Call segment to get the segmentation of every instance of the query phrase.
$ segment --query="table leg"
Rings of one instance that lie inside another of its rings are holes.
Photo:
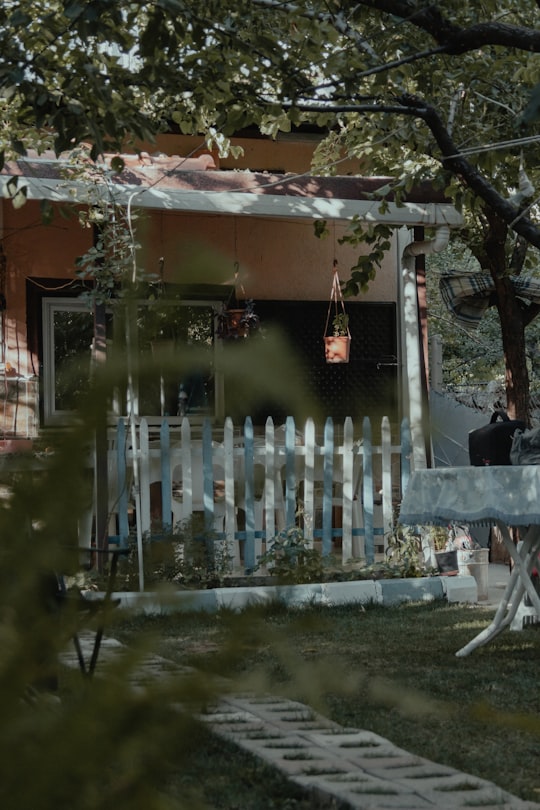
[[[538,562],[538,555],[540,551],[540,528],[532,525],[528,530],[522,543],[518,544],[517,549],[512,543],[512,548],[509,550],[516,567],[519,567],[522,573],[522,580],[524,587],[538,615],[540,616],[540,597],[535,588],[531,579],[532,570]]]
[[[513,618],[519,600],[513,600],[512,604],[508,607],[512,596],[516,590],[523,592],[523,587],[519,585],[519,570],[514,567],[511,574],[502,598],[491,623],[467,644],[456,653],[456,657],[465,657],[478,647],[483,645],[495,638],[504,628],[509,622],[505,619],[505,615],[512,614],[509,621]]]
[[[531,526],[527,532],[521,548],[518,552],[509,534],[506,526],[500,525],[501,533],[505,544],[515,563],[502,598],[491,623],[473,639],[456,653],[456,657],[465,657],[480,646],[485,645],[511,624],[525,591],[535,593],[533,603],[540,614],[540,600],[530,579],[530,573],[537,555],[540,548],[540,526]]]

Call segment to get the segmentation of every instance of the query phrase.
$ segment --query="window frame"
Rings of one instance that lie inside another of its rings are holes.
[[[54,313],[59,312],[74,312],[87,313],[93,321],[92,308],[88,302],[80,298],[69,296],[47,296],[42,298],[42,344],[43,348],[42,367],[42,387],[43,421],[46,426],[55,425],[62,423],[67,423],[73,420],[75,413],[74,409],[61,409],[56,407],[56,372],[54,326]],[[89,358],[91,364],[91,346],[88,346]]]
[[[57,311],[87,312],[93,319],[94,315],[91,302],[71,293],[61,295],[55,294],[54,287],[41,296],[39,312],[40,326],[39,332],[41,376],[41,412],[42,424],[46,427],[62,424],[69,424],[75,416],[75,411],[57,408],[55,347],[54,330],[54,316]],[[223,351],[222,342],[217,336],[217,316],[222,306],[225,295],[217,297],[214,290],[214,296],[203,295],[199,296],[190,295],[167,298],[161,302],[166,306],[205,307],[213,311],[214,393],[213,412],[186,414],[193,425],[202,424],[203,419],[208,417],[214,422],[223,421],[225,412],[225,381],[218,355]],[[181,424],[182,416],[171,415],[165,416],[158,412],[154,414],[145,415],[149,422],[160,425],[166,418],[170,425]],[[127,400],[123,406],[118,392],[112,397],[111,412],[115,417],[126,416]],[[117,327],[113,306],[107,308],[107,313],[112,315],[112,332],[114,336]],[[139,299],[136,304],[137,308],[151,304],[147,299]],[[136,390],[139,382],[135,380]],[[91,347],[89,348],[91,362]]]

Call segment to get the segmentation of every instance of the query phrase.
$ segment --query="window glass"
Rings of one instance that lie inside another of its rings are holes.
[[[132,388],[128,387],[125,309],[115,306],[107,315],[107,339],[114,337],[117,358],[123,358],[118,369],[117,386],[111,407],[119,415],[129,413],[132,397],[135,413],[141,416],[181,418],[184,414],[196,420],[206,415],[223,418],[223,382],[221,376],[215,374],[215,353],[220,350],[220,341],[214,340],[215,316],[220,302],[172,300],[168,301],[144,301],[137,304],[135,321],[129,331],[133,361]],[[91,306],[81,299],[47,297],[42,299],[43,333],[43,398],[45,423],[67,419],[89,388],[94,322]]]
[[[160,302],[159,306],[151,303],[139,305],[137,316],[137,332],[139,356],[139,411],[140,415],[193,416],[215,415],[216,410],[216,388],[214,355],[216,348],[214,339],[215,307],[207,302],[194,302],[172,303]]]
[[[54,329],[54,363],[55,375],[54,398],[54,410],[59,411],[69,411],[75,409],[81,396],[88,392],[90,373],[91,351],[93,336],[93,319],[91,313],[79,311],[57,309],[53,311]]]
[[[91,356],[94,326],[92,312],[87,303],[73,298],[43,298],[42,306],[43,326],[43,394],[44,416],[46,424],[66,417],[76,408],[81,396],[87,392],[89,387]]]

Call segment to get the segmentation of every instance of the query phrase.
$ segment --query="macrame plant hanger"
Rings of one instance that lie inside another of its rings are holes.
[[[338,274],[338,262],[334,258],[333,269],[333,278],[327,315],[324,333],[325,357],[327,363],[349,363],[349,357],[351,336],[348,324],[349,317],[346,312]],[[329,328],[332,312],[334,313],[332,321],[332,329],[329,335]]]

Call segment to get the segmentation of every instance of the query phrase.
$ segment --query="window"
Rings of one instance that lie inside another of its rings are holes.
[[[132,330],[136,344],[138,366],[137,383],[134,395],[137,400],[137,411],[142,416],[189,417],[191,421],[199,421],[205,416],[223,419],[223,377],[216,369],[216,355],[221,349],[220,341],[215,339],[215,321],[220,302],[216,301],[181,300],[139,302],[137,309],[136,329]]]
[[[43,405],[44,419],[47,424],[67,418],[75,409],[80,398],[88,391],[90,376],[91,353],[94,329],[93,315],[88,303],[75,299],[50,297],[43,299]]]
[[[131,387],[128,380],[125,309],[115,304],[107,314],[107,340],[115,339],[116,357],[121,357],[111,411],[119,415],[128,413],[132,399],[136,414],[150,418],[165,417],[177,422],[185,414],[194,422],[201,421],[204,416],[223,419],[223,377],[216,369],[216,355],[221,349],[221,342],[215,339],[215,323],[221,300],[174,299],[139,301],[130,332],[133,363]],[[49,295],[41,296],[41,344],[43,421],[47,424],[68,421],[80,400],[89,390],[94,329],[94,319],[91,304],[80,298]]]

